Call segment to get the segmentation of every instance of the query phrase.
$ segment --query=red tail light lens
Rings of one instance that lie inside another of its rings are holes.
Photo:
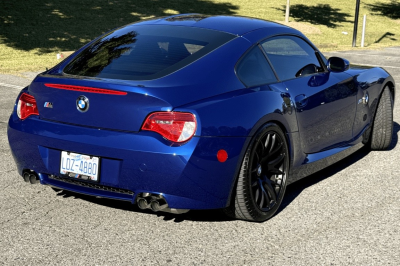
[[[35,99],[33,96],[26,93],[23,93],[20,97],[18,102],[17,109],[17,114],[19,118],[23,120],[27,118],[28,116],[33,115],[39,115],[38,109],[37,108],[37,104]]]
[[[197,125],[196,116],[190,113],[178,112],[156,112],[149,115],[146,119],[142,127],[142,130],[147,130],[156,132],[160,134],[165,138],[171,141],[176,142],[183,142],[188,140],[193,137],[195,133]]]

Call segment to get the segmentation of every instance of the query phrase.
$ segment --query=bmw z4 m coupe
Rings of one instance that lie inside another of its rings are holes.
[[[56,66],[38,75],[31,84],[20,92],[8,123],[8,139],[19,173],[27,182],[44,184],[54,188],[101,197],[130,201],[142,209],[178,213],[202,209],[223,209],[230,217],[251,221],[264,221],[273,216],[280,206],[288,184],[322,169],[366,145],[375,150],[387,149],[392,141],[395,83],[391,75],[382,68],[351,65],[347,60],[337,57],[326,58],[301,32],[286,26],[263,20],[242,17],[187,14],[154,19],[131,24],[115,29],[88,43]]]

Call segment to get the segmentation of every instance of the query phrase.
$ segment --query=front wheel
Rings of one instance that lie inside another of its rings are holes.
[[[383,91],[380,99],[377,108],[374,120],[373,125],[371,136],[371,149],[376,150],[383,150],[388,149],[390,145],[392,140],[393,128],[393,98],[389,89],[387,85]]]
[[[237,182],[235,194],[233,196],[232,202],[225,212],[234,218],[245,220],[262,222],[272,217],[278,209],[284,196],[289,168],[289,159],[288,148],[285,136],[280,127],[272,123],[263,126],[257,133],[249,146],[244,157],[241,167]]]

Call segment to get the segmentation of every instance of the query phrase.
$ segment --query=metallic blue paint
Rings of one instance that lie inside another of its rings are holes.
[[[321,169],[360,148],[365,134],[371,126],[379,98],[384,86],[389,85],[394,96],[394,80],[384,69],[352,66],[347,71],[339,73],[327,72],[248,88],[236,77],[235,66],[242,56],[260,41],[276,35],[296,35],[309,42],[306,37],[296,30],[276,23],[242,17],[206,16],[198,20],[191,19],[194,15],[177,16],[140,22],[133,25],[173,25],[183,27],[197,27],[226,32],[237,35],[234,39],[189,65],[167,76],[153,80],[132,81],[78,77],[63,74],[63,68],[90,43],[50,70],[38,75],[31,85],[23,90],[36,98],[40,115],[20,120],[16,113],[16,105],[9,120],[8,135],[11,150],[20,174],[29,169],[38,173],[42,184],[86,194],[136,202],[136,196],[141,193],[163,194],[170,208],[181,209],[207,209],[222,208],[227,206],[245,152],[255,132],[268,122],[277,123],[285,133],[290,152],[290,168],[289,183]],[[164,139],[157,133],[139,130],[147,114],[157,111],[172,111],[170,110],[195,113],[198,122],[195,137],[183,144],[174,144]],[[130,194],[69,183],[50,177],[59,175],[60,155],[63,150],[101,157],[100,181],[98,185],[133,192]],[[62,90],[46,87],[44,83],[68,84],[118,90],[128,92],[127,96],[115,95],[105,95]],[[85,114],[77,111],[76,100],[82,94],[90,99],[90,108]],[[217,153],[221,148],[228,152],[228,160],[221,164],[217,159]],[[367,105],[357,103],[368,92],[369,101]],[[53,108],[44,108],[46,102],[53,102]]]

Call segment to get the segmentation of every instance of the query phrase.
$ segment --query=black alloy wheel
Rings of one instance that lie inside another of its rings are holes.
[[[262,127],[258,132],[247,150],[241,166],[236,188],[236,193],[234,200],[225,212],[229,215],[239,219],[262,222],[273,216],[278,209],[284,196],[289,168],[289,157],[287,144],[285,136],[279,126],[269,123]]]

